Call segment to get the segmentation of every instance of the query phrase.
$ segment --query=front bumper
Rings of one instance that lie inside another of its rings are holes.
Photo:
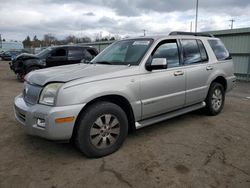
[[[30,105],[24,101],[24,100],[21,94],[15,98],[14,108],[16,120],[22,124],[27,134],[33,135],[45,138],[51,140],[69,140],[72,136],[73,130],[77,116],[85,105],[86,104],[81,104],[66,106],[54,107],[37,104],[33,105]],[[63,118],[66,117],[74,117],[74,120],[70,122],[58,123],[55,122],[55,119],[59,118]],[[42,119],[45,120],[45,127],[42,127],[37,124],[38,119]]]

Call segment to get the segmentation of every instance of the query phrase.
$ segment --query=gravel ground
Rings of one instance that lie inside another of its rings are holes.
[[[250,188],[250,99],[245,98],[250,96],[250,83],[239,82],[234,90],[227,95],[224,111],[219,115],[214,117],[209,117],[200,112],[193,112],[137,131],[129,135],[124,144],[116,153],[100,159],[89,159],[84,156],[70,144],[57,143],[26,135],[20,125],[14,120],[13,107],[14,97],[21,92],[22,83],[18,82],[14,74],[9,69],[7,62],[0,62],[0,187],[24,187],[49,188],[74,187],[153,187],[170,187],[215,188],[219,187],[238,188]]]

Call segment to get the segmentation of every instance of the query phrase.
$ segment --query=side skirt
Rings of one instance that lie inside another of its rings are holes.
[[[147,126],[164,121],[171,118],[187,113],[205,107],[206,103],[204,102],[203,102],[190,106],[174,111],[164,114],[147,119],[137,122],[136,123],[136,129],[139,129],[143,127]]]

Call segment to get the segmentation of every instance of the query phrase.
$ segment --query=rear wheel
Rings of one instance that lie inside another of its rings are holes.
[[[99,157],[107,155],[112,153],[119,149],[124,141],[127,135],[128,131],[128,122],[127,117],[125,113],[118,105],[108,102],[99,102],[94,104],[87,108],[85,112],[80,116],[80,120],[77,126],[75,137],[75,142],[78,147],[86,156],[91,157]]]
[[[223,85],[219,83],[216,82],[212,83],[209,90],[208,95],[206,99],[206,109],[208,114],[211,115],[215,115],[219,114],[222,110],[224,106],[225,95],[225,91]]]

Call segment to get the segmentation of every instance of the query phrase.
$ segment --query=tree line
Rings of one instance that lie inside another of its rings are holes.
[[[51,34],[45,34],[42,40],[39,40],[37,36],[35,35],[32,40],[28,35],[23,42],[24,48],[30,48],[41,47],[45,47],[55,45],[76,44],[79,43],[85,43],[92,42],[91,38],[86,36],[84,37],[77,37],[73,35],[70,35],[61,40],[58,39],[58,38]],[[115,40],[119,38],[119,36],[115,36],[103,37],[96,36],[94,41],[110,41]]]

